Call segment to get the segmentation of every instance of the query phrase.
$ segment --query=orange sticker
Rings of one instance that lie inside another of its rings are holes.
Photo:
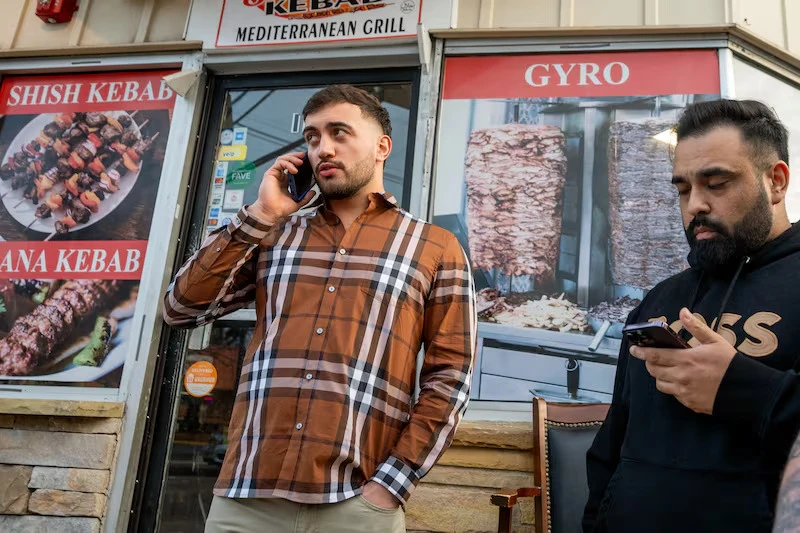
[[[193,363],[187,370],[184,377],[184,387],[189,394],[195,397],[202,397],[209,394],[215,388],[217,381],[217,370],[211,363],[204,361]]]

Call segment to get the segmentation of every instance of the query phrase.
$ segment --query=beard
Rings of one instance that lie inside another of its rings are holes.
[[[318,164],[329,163],[336,165],[344,174],[344,179],[343,181],[320,178],[317,171],[316,176],[316,180],[323,197],[329,200],[341,200],[350,198],[356,195],[373,179],[376,163],[368,157],[356,163],[350,170],[339,162],[333,161],[323,161]]]
[[[773,216],[766,190],[762,184],[759,196],[753,206],[740,221],[735,224],[730,230],[721,223],[713,220],[702,214],[696,216],[685,230],[686,236],[695,262],[702,270],[724,270],[733,266],[744,256],[751,254],[764,245],[771,231],[773,220]],[[695,229],[700,226],[704,226],[716,232],[717,236],[708,239],[698,240],[695,235]]]

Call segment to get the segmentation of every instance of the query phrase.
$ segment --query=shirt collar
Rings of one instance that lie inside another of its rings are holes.
[[[379,193],[369,193],[369,200],[370,202],[366,212],[370,212],[383,209],[401,209],[395,197],[389,192],[384,191]],[[330,225],[334,225],[339,223],[339,218],[327,207],[327,203],[320,194],[312,203],[310,207],[317,207],[320,215],[324,221]]]

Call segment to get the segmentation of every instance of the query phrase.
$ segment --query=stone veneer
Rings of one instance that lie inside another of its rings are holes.
[[[15,407],[9,399],[0,401],[0,417],[0,532],[31,533],[45,531],[64,533],[100,533],[105,512],[121,424],[122,406],[108,409],[108,404],[102,404],[65,406],[68,402],[57,403],[21,401]],[[409,533],[436,532],[496,532],[498,509],[490,504],[490,495],[499,488],[533,486],[532,423],[468,421],[460,425],[452,446],[416,489],[407,507],[407,529]],[[514,531],[518,533],[534,533],[532,501],[521,500],[514,515]]]
[[[498,489],[526,487],[533,487],[532,424],[523,422],[496,422],[471,421],[460,423],[452,446],[415,490],[407,506],[406,521],[408,533],[435,532],[493,532],[497,532],[498,508],[490,504],[490,495]],[[514,533],[533,533],[533,502],[529,499],[521,499],[514,514]]]
[[[50,531],[62,533],[99,533],[106,512],[108,491],[121,427],[122,406],[118,404],[105,404],[86,402],[0,400],[0,421],[0,531],[13,531],[19,533]]]

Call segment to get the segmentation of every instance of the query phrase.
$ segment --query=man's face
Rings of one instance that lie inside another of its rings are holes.
[[[687,239],[699,266],[705,269],[715,269],[732,265],[740,258],[757,250],[767,241],[774,223],[771,197],[764,182],[764,169],[758,169],[749,145],[743,139],[739,130],[733,126],[719,126],[702,135],[682,139],[675,148],[673,178],[680,197],[680,207]]]
[[[349,198],[355,195],[376,178],[376,168],[389,155],[381,149],[381,138],[388,139],[377,122],[363,115],[361,109],[355,105],[347,103],[339,103],[330,105],[305,117],[304,137],[308,146],[308,156],[313,168],[318,185],[324,197],[335,200]]]

